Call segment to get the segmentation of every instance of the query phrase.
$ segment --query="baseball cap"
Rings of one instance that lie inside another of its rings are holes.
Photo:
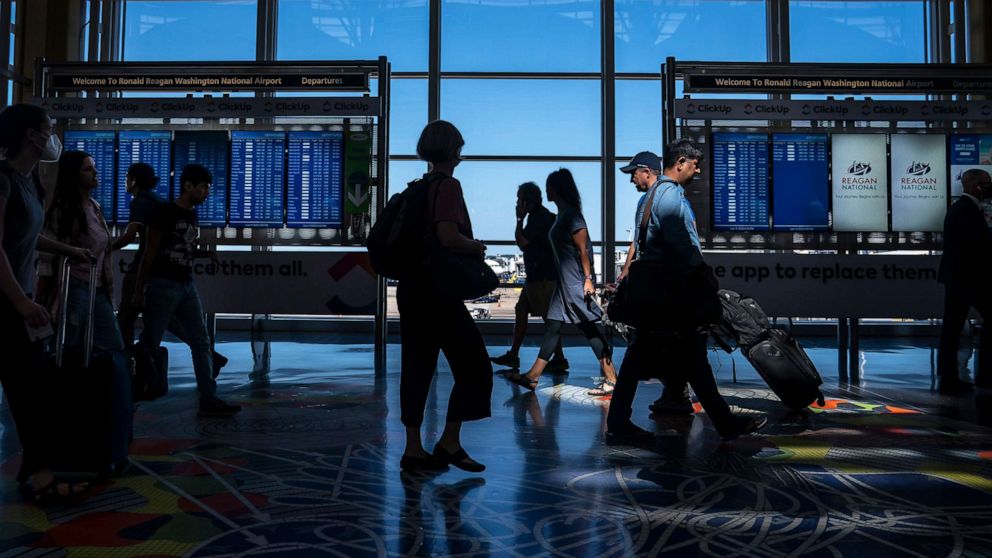
[[[659,172],[662,171],[660,157],[656,154],[649,151],[644,151],[637,154],[633,157],[628,165],[620,168],[621,172],[630,174],[639,168],[646,168],[655,170]]]

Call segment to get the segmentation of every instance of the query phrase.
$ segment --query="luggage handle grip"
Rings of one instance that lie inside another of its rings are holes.
[[[67,326],[69,291],[71,261],[67,256],[63,261],[59,276],[60,296],[60,309],[59,322],[56,339],[56,366],[61,368],[63,361]],[[91,361],[94,338],[94,318],[96,287],[97,267],[96,260],[90,262],[89,289],[87,320],[84,335],[83,360],[83,367],[88,368]]]

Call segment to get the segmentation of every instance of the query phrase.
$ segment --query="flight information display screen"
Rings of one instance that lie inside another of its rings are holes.
[[[162,200],[169,200],[169,180],[171,164],[171,131],[119,131],[118,136],[118,144],[116,198],[116,220],[118,224],[126,224],[129,220],[129,207],[131,196],[125,192],[127,169],[134,163],[143,162],[151,166],[160,180],[154,191]]]
[[[342,221],[342,197],[343,133],[339,131],[288,132],[287,223],[288,227],[340,228]]]
[[[253,227],[281,227],[283,223],[283,189],[285,142],[285,133],[277,132],[233,131],[231,137],[230,225],[234,226]]]
[[[951,195],[957,197],[963,195],[963,189],[961,179],[963,172],[973,168],[979,168],[992,173],[992,135],[984,134],[955,134],[950,136]]]
[[[200,225],[222,227],[227,223],[228,180],[228,133],[224,131],[176,131],[174,142],[174,171],[172,191],[174,200],[180,196],[180,181],[182,170],[186,165],[194,163],[205,166],[212,174],[212,183],[209,196],[205,202],[196,208]]]
[[[829,169],[828,136],[824,134],[783,134],[772,135],[773,201],[772,205],[773,225],[774,230],[787,231],[806,231],[827,230],[829,226]]]
[[[764,134],[716,132],[712,136],[713,161],[712,166],[713,198],[713,231],[754,231],[769,230],[769,155],[768,136]]]
[[[90,195],[100,204],[105,220],[110,224],[114,223],[115,161],[116,133],[112,131],[94,131],[68,130],[64,133],[63,142],[65,150],[83,151],[89,153],[94,160],[98,175],[99,185]]]

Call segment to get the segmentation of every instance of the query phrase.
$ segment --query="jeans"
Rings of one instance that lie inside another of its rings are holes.
[[[104,286],[96,289],[96,297],[94,303],[94,330],[93,341],[94,349],[110,353],[114,366],[112,388],[112,431],[110,432],[112,453],[111,458],[113,463],[120,463],[126,460],[133,426],[133,409],[131,371],[124,352],[125,348],[109,294]],[[89,283],[70,276],[68,304],[66,310],[66,344],[71,347],[80,347],[84,344],[88,310]]]
[[[195,377],[201,401],[214,398],[216,391],[216,383],[212,376],[213,366],[211,345],[200,297],[193,281],[176,281],[159,278],[149,278],[145,289],[144,328],[140,336],[141,342],[151,348],[159,347],[172,317],[176,319],[186,334],[185,342],[190,348],[192,356]]]

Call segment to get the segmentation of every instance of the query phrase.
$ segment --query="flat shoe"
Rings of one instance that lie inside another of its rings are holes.
[[[539,382],[538,380],[532,380],[525,375],[517,372],[511,372],[504,375],[505,379],[511,382],[534,392]]]
[[[469,472],[478,473],[485,471],[486,467],[482,464],[477,462],[470,457],[468,455],[464,448],[460,448],[453,453],[449,452],[438,443],[434,449],[434,456],[439,462],[452,465],[458,468]]]

